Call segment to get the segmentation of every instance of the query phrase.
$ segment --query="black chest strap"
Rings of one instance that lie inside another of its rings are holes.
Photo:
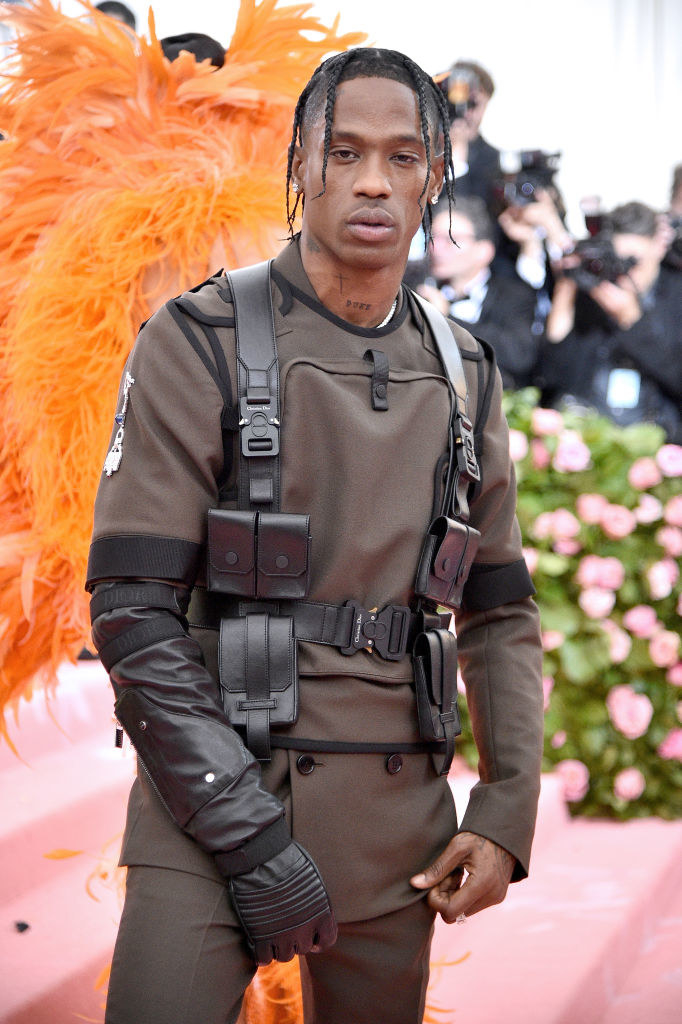
[[[461,354],[445,317],[430,303],[417,294],[413,293],[430,329],[440,358],[455,394],[455,408],[451,427],[450,450],[450,469],[445,490],[444,513],[448,515],[453,514],[465,523],[469,518],[468,492],[470,484],[480,481],[480,471],[475,453],[473,424],[468,414],[468,392]]]
[[[239,450],[238,504],[240,509],[258,509],[264,511],[278,511],[280,502],[279,442],[280,422],[280,385],[270,281],[271,260],[227,273],[233,300],[235,324],[240,443]]]

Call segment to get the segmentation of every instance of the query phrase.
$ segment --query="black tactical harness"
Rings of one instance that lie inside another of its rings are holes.
[[[234,311],[237,366],[239,453],[237,510],[214,509],[209,512],[208,589],[194,588],[187,616],[190,626],[220,630],[221,685],[229,721],[245,727],[249,749],[260,760],[270,759],[271,726],[296,722],[298,683],[295,640],[331,645],[350,657],[364,648],[392,662],[413,651],[420,727],[424,749],[445,750],[441,774],[449,770],[459,725],[456,703],[456,639],[447,628],[451,613],[439,614],[438,605],[458,606],[480,536],[469,524],[468,488],[480,480],[471,421],[467,413],[467,388],[460,352],[444,317],[426,301],[414,295],[432,334],[452,392],[448,461],[440,512],[429,528],[417,573],[416,610],[394,604],[370,611],[351,599],[340,606],[304,600],[309,576],[309,517],[280,511],[280,382],[268,261],[228,273]],[[387,360],[382,352],[371,349],[365,354],[374,364],[371,393],[373,409],[386,409]]]

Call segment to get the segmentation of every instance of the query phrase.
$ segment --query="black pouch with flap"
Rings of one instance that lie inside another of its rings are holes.
[[[432,521],[422,547],[415,586],[415,593],[419,596],[429,598],[437,603],[451,607],[460,607],[464,587],[477,551],[481,535],[476,529],[460,521],[441,515]]]
[[[440,772],[441,776],[448,773],[454,753],[455,739],[461,730],[457,699],[457,641],[453,633],[445,629],[429,629],[416,636],[413,651],[413,659],[418,719],[421,738],[426,741],[445,741],[446,746]]]
[[[310,516],[290,513],[272,513],[217,509],[210,509],[208,513],[208,551],[207,584],[211,592],[262,600],[300,599],[306,596],[309,584],[310,560]]]
[[[263,761],[270,760],[270,727],[293,725],[298,717],[298,679],[297,650],[292,617],[257,613],[221,620],[219,647],[219,674],[225,712],[231,724],[246,729],[246,744],[256,758]]]

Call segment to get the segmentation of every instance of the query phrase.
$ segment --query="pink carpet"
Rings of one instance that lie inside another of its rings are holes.
[[[530,879],[512,887],[506,902],[456,926],[438,925],[433,952],[435,966],[428,997],[433,1017],[443,1024],[680,1024],[682,1020],[682,823],[650,819],[624,824],[569,820],[555,777],[545,776]],[[63,668],[58,694],[48,711],[41,696],[23,706],[12,734],[22,759],[0,744],[0,1024],[74,1024],[82,1020],[103,1021],[103,990],[94,988],[110,959],[119,907],[112,869],[134,764],[114,748],[109,685],[98,661]],[[451,779],[459,812],[463,811],[472,777],[466,774]]]

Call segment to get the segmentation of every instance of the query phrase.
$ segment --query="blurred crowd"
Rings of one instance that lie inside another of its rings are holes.
[[[661,212],[635,200],[605,211],[595,195],[580,200],[585,223],[584,236],[576,237],[566,226],[566,206],[554,180],[561,154],[539,151],[500,152],[481,135],[482,120],[495,88],[491,74],[477,62],[460,59],[436,78],[447,98],[451,121],[450,134],[456,178],[456,208],[451,218],[446,204],[432,211],[432,244],[425,247],[423,235],[414,241],[406,282],[494,349],[505,388],[537,387],[542,406],[594,410],[623,425],[645,421],[660,424],[670,442],[682,444],[682,163],[673,170],[669,206]]]

